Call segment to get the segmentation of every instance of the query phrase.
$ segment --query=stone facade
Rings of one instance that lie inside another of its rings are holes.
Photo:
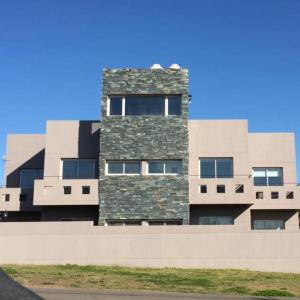
[[[189,192],[188,169],[188,72],[184,69],[177,70],[165,69],[156,70],[144,69],[108,69],[103,72],[102,107],[102,120],[100,144],[100,186],[99,190],[100,204],[99,223],[104,224],[107,219],[147,219],[181,219],[185,225],[189,223]],[[182,95],[182,116],[107,116],[107,100],[109,95],[166,95],[178,94]],[[105,164],[107,160],[149,160],[152,159],[182,159],[182,174],[175,176],[153,176],[149,175],[129,176],[105,176]]]

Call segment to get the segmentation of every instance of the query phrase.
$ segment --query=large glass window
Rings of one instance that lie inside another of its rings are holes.
[[[43,169],[21,169],[20,172],[20,187],[23,188],[32,188],[34,184],[34,180],[37,179],[43,179]]]
[[[107,164],[107,174],[112,175],[139,175],[141,172],[141,166],[140,162],[136,161],[108,161]]]
[[[200,161],[200,174],[201,178],[232,178],[233,176],[233,159],[231,158],[201,158]]]
[[[181,95],[128,95],[126,96],[110,96],[109,99],[108,115],[127,115],[131,116],[152,115],[181,115]]]
[[[253,168],[252,173],[252,174],[254,181],[254,185],[257,186],[278,186],[283,185],[283,169],[281,168]]]
[[[125,115],[164,115],[165,113],[165,97],[163,96],[126,96],[125,101]]]
[[[65,179],[91,179],[95,178],[95,160],[89,159],[63,159],[62,162],[62,178]]]
[[[171,160],[163,161],[158,160],[156,161],[148,161],[148,174],[167,174],[174,175],[181,174],[182,170],[182,161],[180,160]]]
[[[254,220],[253,223],[253,229],[258,230],[277,230],[284,229],[284,221],[282,220]]]
[[[202,225],[232,225],[234,224],[234,220],[232,216],[202,216],[204,217],[199,217],[199,224]]]

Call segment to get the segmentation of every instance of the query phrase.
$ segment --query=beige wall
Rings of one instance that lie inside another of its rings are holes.
[[[82,179],[66,180],[62,180],[58,178],[47,178],[43,180],[35,180],[34,189],[34,205],[99,205],[99,200],[98,179]],[[82,186],[90,186],[90,194],[82,194]],[[71,186],[72,194],[66,195],[64,193],[64,186]]]
[[[137,227],[133,226],[127,227],[92,227],[92,223],[80,222],[52,223],[45,222],[41,223],[0,223],[0,264],[85,264],[134,266],[143,267],[174,267],[197,268],[230,268],[300,273],[300,236],[299,231],[274,231],[270,232],[262,231],[236,231],[234,227],[222,226],[217,228],[212,226],[169,226]]]
[[[5,160],[5,185],[8,187],[19,187],[19,168],[44,168],[44,159],[45,139],[45,134],[7,134],[7,142]]]
[[[46,131],[46,140],[45,163],[44,180],[36,180],[34,192],[34,205],[96,205],[99,203],[98,196],[98,184],[97,175],[94,179],[84,180],[61,180],[62,167],[61,160],[64,158],[84,158],[95,159],[95,168],[96,174],[98,169],[99,143],[99,133],[100,123],[92,121],[48,121]],[[67,185],[72,187],[72,195],[63,195],[63,186]],[[91,191],[89,195],[82,195],[82,185],[89,185]]]
[[[284,184],[295,185],[297,180],[296,175],[295,143],[295,135],[292,133],[249,133],[249,159],[251,167],[283,167]]]
[[[250,173],[250,169],[248,155],[248,128],[247,121],[243,120],[193,120],[189,122],[189,165],[190,187],[190,204],[216,204],[225,203],[229,204],[236,203],[253,203],[251,181],[249,177]],[[233,157],[234,178],[222,179],[201,179],[200,174],[199,157]],[[216,188],[217,184],[226,184],[226,194],[216,194]],[[235,186],[243,183],[245,192],[242,194],[235,194]],[[207,194],[199,194],[199,184],[207,185]]]

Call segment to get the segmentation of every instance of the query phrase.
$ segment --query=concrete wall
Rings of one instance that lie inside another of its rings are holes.
[[[49,223],[45,222],[39,224],[29,223],[0,223],[0,264],[81,264],[116,265],[146,267],[174,267],[197,268],[230,268],[300,273],[300,231],[274,231],[270,232],[262,231],[236,231],[234,226],[169,226],[137,227],[133,226],[125,227],[93,227],[92,223],[82,222]]]

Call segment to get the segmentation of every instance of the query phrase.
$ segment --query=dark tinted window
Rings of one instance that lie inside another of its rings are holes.
[[[63,179],[76,179],[77,177],[77,164],[78,166],[77,160],[64,160],[63,163]]]
[[[216,177],[215,170],[215,160],[213,159],[201,159],[200,163],[201,173],[201,178],[214,178]]]
[[[140,172],[140,162],[125,162],[125,174],[139,174]]]
[[[225,159],[216,159],[217,179],[218,178],[232,178],[233,176],[233,168],[232,159],[228,159],[223,158]]]
[[[110,97],[110,115],[122,115],[122,97]]]
[[[151,174],[160,174],[164,173],[164,162],[162,161],[149,161],[148,164],[148,169],[149,167],[148,172]]]
[[[126,96],[125,105],[125,115],[164,115],[165,111],[164,102],[166,97],[162,96]]]
[[[63,170],[62,175],[63,179],[91,179],[95,178],[95,160],[89,159],[63,159]]]
[[[78,167],[79,168],[78,173],[78,178],[83,179],[91,179],[95,178],[95,161],[93,160],[79,160],[78,163],[79,164]]]
[[[108,174],[123,174],[123,163],[121,162],[108,162]]]
[[[181,96],[168,96],[168,114],[171,115],[181,115]]]

